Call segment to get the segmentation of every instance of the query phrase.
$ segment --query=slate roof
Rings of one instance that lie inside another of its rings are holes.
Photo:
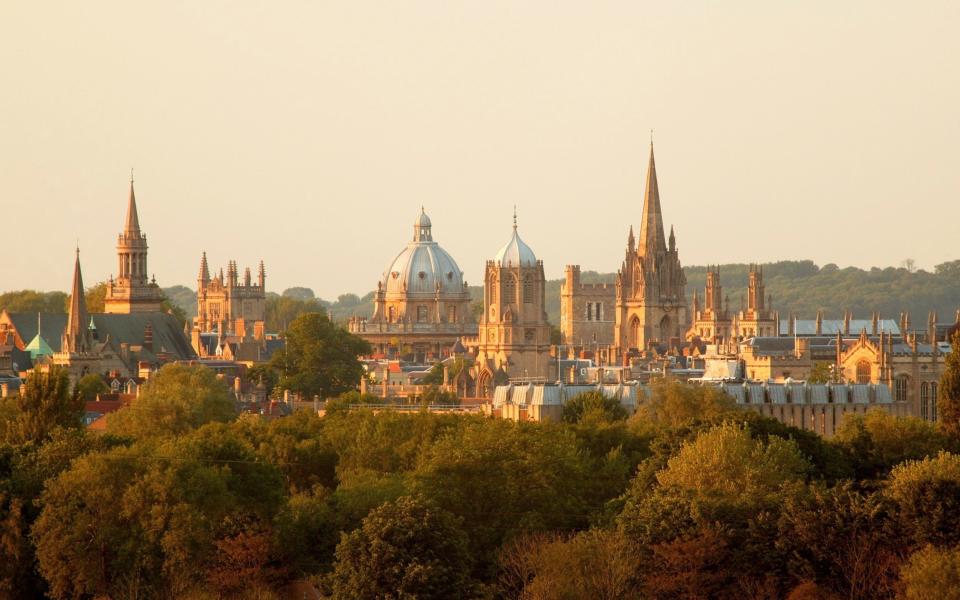
[[[175,360],[189,360],[197,357],[175,317],[166,313],[150,312],[148,313],[116,314],[92,314],[95,342],[103,343],[109,340],[111,346],[118,352],[123,342],[132,346],[143,344],[145,331],[148,323],[152,326],[153,333],[152,352],[144,349],[139,359],[150,361],[160,354],[168,354]]]
[[[64,313],[40,313],[40,330],[41,336],[50,346],[54,352],[59,352],[61,348],[62,334],[67,325],[68,315]],[[11,322],[19,334],[26,345],[36,337],[38,330],[38,313],[34,312],[26,313],[7,313]]]
[[[844,319],[823,319],[820,335],[829,336],[835,336],[838,332],[844,334]],[[804,336],[816,336],[816,319],[796,319],[795,335]],[[858,335],[865,329],[870,334],[873,330],[873,319],[850,319],[849,335]],[[878,319],[878,332],[882,331],[887,334],[901,335],[899,323],[893,319]],[[780,319],[780,330],[785,336],[790,329],[790,319]]]

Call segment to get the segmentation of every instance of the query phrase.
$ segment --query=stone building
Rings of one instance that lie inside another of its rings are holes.
[[[373,315],[369,318],[353,317],[348,324],[349,331],[365,339],[373,346],[375,354],[388,357],[406,356],[422,361],[444,358],[456,341],[465,336],[476,336],[477,326],[470,312],[470,295],[462,272],[453,258],[433,239],[431,221],[422,208],[413,226],[413,239],[391,262],[378,282],[374,300],[375,306]]]
[[[616,291],[613,283],[581,283],[580,265],[566,265],[565,277],[561,285],[560,314],[560,326],[563,345],[585,348],[613,345],[616,309]]]
[[[158,312],[162,310],[163,294],[154,277],[148,277],[148,249],[146,233],[141,232],[134,190],[134,183],[131,177],[127,211],[124,229],[119,235],[117,244],[118,270],[116,279],[111,275],[106,288],[105,313],[126,314],[144,312]]]
[[[256,283],[252,282],[251,269],[247,266],[241,283],[236,262],[229,260],[226,275],[222,268],[217,276],[211,278],[205,251],[201,259],[197,292],[198,314],[194,321],[194,329],[204,333],[217,331],[226,336],[234,336],[243,339],[263,340],[265,335],[266,301],[265,281],[266,277],[264,262],[260,261]]]
[[[703,343],[734,348],[741,340],[753,337],[775,336],[779,335],[779,318],[776,312],[771,309],[772,297],[765,296],[762,267],[750,265],[749,272],[746,307],[741,306],[740,312],[732,313],[729,307],[729,296],[723,296],[719,267],[708,267],[704,292],[704,303],[701,308],[698,294],[694,292],[693,305],[693,323],[686,336],[688,340],[698,340]]]
[[[483,308],[477,342],[477,355],[475,369],[478,395],[486,396],[492,393],[494,383],[509,379],[544,380],[550,375],[551,363],[549,354],[551,329],[545,310],[545,279],[542,261],[538,260],[532,250],[519,236],[515,215],[511,239],[499,250],[494,259],[486,263]]]
[[[635,240],[632,225],[628,237],[626,255],[616,278],[616,296],[614,340],[615,351],[622,357],[633,351],[643,351],[653,345],[664,347],[678,346],[683,343],[684,335],[689,327],[689,310],[685,294],[686,279],[679,258],[674,232],[671,227],[669,238],[665,238],[653,147],[651,143],[639,239]]]

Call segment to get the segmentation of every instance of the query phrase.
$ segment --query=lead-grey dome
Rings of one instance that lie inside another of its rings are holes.
[[[453,258],[432,239],[432,223],[423,209],[414,224],[414,239],[393,260],[384,273],[382,285],[387,297],[408,296],[435,297],[438,286],[441,297],[449,295],[462,296],[465,292],[462,272]]]

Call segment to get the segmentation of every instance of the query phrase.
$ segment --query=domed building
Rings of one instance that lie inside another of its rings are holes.
[[[377,354],[392,357],[413,355],[416,360],[442,359],[462,336],[476,336],[477,327],[470,313],[470,296],[462,272],[453,258],[433,240],[431,222],[423,208],[414,223],[413,239],[392,261],[377,284],[374,313],[370,318],[352,318],[349,323],[349,330],[370,342]]]
[[[545,309],[545,278],[542,260],[538,260],[532,250],[519,236],[514,214],[513,232],[510,239],[485,266],[484,310],[479,326],[477,358],[475,368],[478,395],[486,396],[491,393],[495,384],[505,379],[543,381],[548,378],[550,370],[550,328]]]

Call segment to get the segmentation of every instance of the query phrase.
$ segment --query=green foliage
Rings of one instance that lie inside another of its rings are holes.
[[[104,313],[106,290],[106,282],[100,282],[85,289],[85,301],[87,309],[89,313]],[[69,302],[69,296],[67,301]]]
[[[367,342],[336,325],[323,313],[308,313],[299,316],[290,326],[284,336],[285,346],[274,353],[270,363],[271,368],[279,374],[278,386],[300,394],[305,398],[335,396],[356,388],[364,372],[357,357],[371,352]]]
[[[817,361],[813,366],[807,379],[807,382],[811,384],[824,384],[832,382],[836,379],[831,368],[831,363],[823,361]]]
[[[5,310],[11,313],[28,313],[32,312],[57,313],[67,313],[68,299],[68,294],[61,292],[41,292],[33,290],[20,290],[0,294],[0,310]]]
[[[265,328],[271,332],[284,332],[302,315],[313,313],[325,313],[325,307],[321,301],[313,298],[309,299],[303,299],[291,296],[283,296],[269,295],[266,300],[265,313]]]
[[[142,388],[139,396],[133,404],[109,415],[107,419],[108,430],[117,434],[138,437],[181,434],[210,422],[218,421],[222,422],[234,419],[237,413],[226,384],[219,380],[213,371],[203,366],[168,364],[159,370]]]
[[[734,400],[714,386],[691,386],[672,380],[658,380],[651,385],[651,395],[646,402],[641,403],[631,421],[638,428],[654,429],[658,427],[677,427],[695,420],[706,420],[738,413]]]
[[[82,399],[70,393],[69,373],[61,367],[51,367],[47,374],[35,370],[25,382],[26,392],[9,401],[15,408],[8,417],[1,422],[3,438],[12,443],[41,442],[50,435],[53,430],[58,427],[77,428],[82,426],[84,406]]]
[[[283,297],[303,301],[308,301],[316,299],[315,293],[312,289],[304,287],[292,287],[284,290],[281,295]]]
[[[948,549],[941,549],[931,546],[927,546],[912,555],[901,570],[901,579],[903,586],[903,597],[907,600],[960,600],[960,548]]]
[[[960,330],[951,339],[951,351],[944,360],[944,369],[938,387],[938,401],[939,419],[943,430],[955,440],[960,442]]]
[[[626,419],[627,413],[618,400],[605,396],[602,392],[595,391],[582,393],[569,400],[563,407],[562,420],[568,423],[577,423],[612,422]]]
[[[78,380],[73,393],[83,402],[94,401],[98,395],[108,393],[110,389],[100,375],[95,373],[91,373],[84,376]]]
[[[466,538],[456,518],[447,512],[422,499],[406,496],[378,508],[365,518],[360,528],[343,537],[336,551],[336,562],[331,578],[334,599],[376,598],[415,598],[432,599],[465,598],[471,596],[470,561]]]
[[[844,452],[854,469],[858,479],[867,479],[885,476],[896,465],[907,460],[914,460],[936,455],[948,447],[949,439],[933,424],[915,417],[896,417],[881,409],[872,409],[864,415],[846,414],[833,439],[834,443]]]
[[[935,457],[914,461],[908,461],[893,468],[885,488],[886,495],[896,504],[901,521],[917,544],[931,543],[943,545],[960,545],[960,456],[943,451]]]
[[[500,420],[468,420],[430,446],[413,476],[415,489],[444,508],[461,517],[482,571],[492,566],[496,550],[504,541],[525,530],[568,529],[587,525],[590,515],[588,499],[589,462],[584,456],[574,435],[565,429],[516,423]]]
[[[181,311],[184,316],[189,317],[193,317],[197,315],[197,302],[196,291],[182,285],[176,285],[162,288],[162,292],[164,296],[170,303]]]

